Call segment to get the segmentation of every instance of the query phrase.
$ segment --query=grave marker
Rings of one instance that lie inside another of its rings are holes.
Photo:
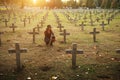
[[[72,51],[71,49],[67,49],[66,52],[68,54],[72,54],[72,68],[75,69],[76,67],[76,54],[83,54],[83,50],[77,50],[77,44],[75,42],[72,46]]]
[[[24,18],[22,22],[24,23],[24,28],[26,25],[26,18]]]
[[[100,19],[97,17],[96,20],[98,23]]]
[[[83,21],[80,25],[81,26],[81,30],[84,31],[84,26],[86,26]]]
[[[66,36],[71,34],[69,33],[67,33],[65,28],[62,34],[61,32],[60,35],[64,36],[64,43],[66,43]]]
[[[31,17],[30,16],[28,17],[29,23],[30,25],[31,22]]]
[[[40,31],[40,28],[43,28],[39,26],[39,23],[36,28],[37,28],[38,32]]]
[[[120,53],[120,49],[116,49],[116,53]]]
[[[1,35],[5,33],[1,32],[0,33],[0,48],[2,44]]]
[[[106,25],[103,20],[101,25],[100,23],[101,27],[102,25],[103,32],[105,29],[105,25]]]
[[[91,26],[94,26],[93,22],[94,24],[94,22],[91,18],[90,20]]]
[[[26,53],[27,51],[28,50],[24,48],[20,49],[19,43],[15,43],[15,49],[9,49],[8,52],[11,53],[16,53],[16,59],[17,71],[20,71],[22,68],[20,58],[20,54],[22,53]]]
[[[59,23],[57,28],[59,28],[60,32],[62,32],[62,28],[65,28],[60,24]]]
[[[2,22],[5,22],[5,27],[9,26],[7,24],[9,21],[6,19]]]
[[[111,18],[109,18],[107,19],[108,23],[109,24],[110,24]]]
[[[57,24],[60,24],[60,21],[57,20],[57,22],[56,20]]]
[[[90,34],[93,34],[93,41],[96,42],[96,34],[99,34],[101,32],[97,31],[96,32],[96,28],[93,28],[93,32],[90,32]]]
[[[12,28],[14,34],[15,31],[15,27],[16,28],[18,27],[14,25],[14,23],[11,24],[13,25],[9,27]]]
[[[35,28],[33,28],[33,32],[28,32],[28,33],[33,35],[33,43],[35,43],[35,35],[40,34],[37,32],[35,32]]]

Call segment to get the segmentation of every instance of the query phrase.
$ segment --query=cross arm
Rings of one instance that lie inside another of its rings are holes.
[[[59,34],[62,35],[70,35],[70,33],[65,33],[67,34],[61,33]]]
[[[43,28],[40,26],[36,26],[38,27],[34,27],[37,28]]]
[[[120,49],[116,49],[116,53],[120,53]]]
[[[73,52],[74,51],[70,49],[66,49],[66,53],[68,54],[72,54]],[[83,50],[80,50],[80,49],[76,51],[76,54],[83,54]]]
[[[100,24],[100,26],[104,26],[102,25],[106,26],[108,24]]]
[[[0,34],[4,34],[4,32],[0,32]]]
[[[59,27],[64,28],[64,26],[63,26],[59,26],[56,28],[61,28]]]
[[[10,28],[17,28],[17,26],[10,26]]]
[[[10,49],[8,49],[8,53],[16,53],[16,50],[12,48]],[[20,53],[27,53],[27,49],[26,48],[22,48],[20,51]]]
[[[37,32],[27,32],[30,34],[40,34]]]
[[[68,54],[72,54],[72,50],[71,49],[67,49],[64,51]]]
[[[76,52],[78,54],[83,54],[83,50],[78,49]]]
[[[86,26],[86,24],[80,24],[80,26]]]
[[[95,33],[99,34],[101,32],[98,31],[96,32],[91,32],[88,34],[94,34]]]

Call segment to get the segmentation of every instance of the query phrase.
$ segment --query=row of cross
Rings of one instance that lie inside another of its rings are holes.
[[[25,48],[20,48],[19,43],[15,43],[15,49],[13,49],[13,48],[8,50],[9,53],[16,53],[16,60],[17,70],[18,72],[22,70],[22,67],[20,57],[21,52],[22,53],[26,53],[27,51],[27,49]],[[75,69],[77,68],[76,63],[76,54],[83,54],[84,51],[81,49],[77,49],[77,44],[75,43],[72,44],[72,49],[67,49],[66,52],[68,54],[72,54],[72,68]],[[120,53],[120,49],[116,49],[116,53]]]
[[[22,48],[20,49],[19,43],[15,43],[15,49],[12,48],[7,51],[10,53],[16,53],[16,63],[17,67],[16,71],[18,71],[18,72],[22,70],[23,68],[21,64],[20,55],[22,53],[26,53],[27,52],[27,48]],[[39,34],[39,27],[40,28],[43,28],[38,25],[36,26],[38,27],[33,28],[33,32],[28,32],[28,33],[33,35],[33,43],[35,43],[35,35],[38,34]],[[46,21],[44,20],[46,19],[48,15],[48,11],[45,15],[44,17],[43,15],[43,20],[41,21]],[[38,32],[36,32],[36,28],[38,31]],[[45,22],[41,22],[43,23]],[[42,24],[42,25],[43,25],[44,24]],[[2,34],[2,33],[1,32],[1,34]]]
[[[16,57],[17,71],[20,71],[22,68],[20,60],[20,53],[24,53],[28,51],[27,50],[26,48],[20,48],[19,43],[16,43],[15,45],[15,49],[9,49],[8,52],[11,53],[16,53]],[[77,49],[77,45],[75,42],[72,46],[72,49],[68,49],[67,48],[66,53],[71,53],[72,55],[72,68],[76,68],[76,54],[83,54],[83,50],[79,49],[81,50]],[[70,33],[67,33],[65,29],[63,30],[61,28],[63,28],[57,15],[55,14],[53,14],[57,17],[56,18],[58,24],[58,28],[60,28],[60,31],[61,33],[63,31],[63,33],[59,34],[64,36],[64,43],[66,43],[66,35],[70,35]],[[33,35],[33,43],[35,43],[35,35],[40,33],[38,33],[39,31],[39,28],[41,28],[38,24],[37,27],[33,28],[33,32],[30,32],[28,33]],[[96,34],[100,33],[98,30],[97,32],[95,27],[93,30],[94,31],[89,33],[92,34],[93,34],[93,39],[95,43],[96,41]],[[48,13],[46,13],[46,14],[43,18],[44,20],[40,22],[41,26],[43,26],[45,20],[48,15]],[[117,49],[116,52],[119,53],[120,53],[120,49]],[[0,32],[0,37],[1,35],[2,34],[4,33],[2,32]],[[0,39],[0,47],[1,45],[1,37]],[[11,25],[15,27],[15,25],[13,24]],[[38,31],[38,32],[36,32],[36,28]],[[14,32],[14,27],[13,30]],[[83,22],[82,24],[84,24]]]
[[[47,13],[44,17],[43,15],[43,20],[41,20],[41,22],[36,26],[38,27],[33,28],[33,32],[28,32],[28,33],[33,35],[33,43],[35,43],[35,35],[38,34],[40,33],[38,33],[41,27],[43,27],[44,22],[45,20],[45,16],[47,16]],[[12,32],[15,33],[15,30],[17,27],[13,22],[12,25],[9,27],[12,28]],[[1,35],[5,33],[4,32],[0,32],[0,47],[2,44]],[[24,26],[26,26],[26,18],[24,18]],[[5,20],[5,24],[7,25],[7,21],[8,22],[6,18]],[[36,28],[38,32],[35,32]],[[31,17],[28,18],[33,19],[33,17],[29,18]],[[36,15],[38,14],[37,12]],[[39,25],[40,23],[40,27]],[[30,22],[30,21],[29,20],[29,22]]]

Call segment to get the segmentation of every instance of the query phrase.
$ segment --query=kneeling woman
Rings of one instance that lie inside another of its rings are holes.
[[[51,29],[51,25],[47,25],[46,31],[44,32],[45,36],[44,40],[47,46],[50,46],[48,45],[53,46],[53,42],[55,42],[55,37],[53,31]]]

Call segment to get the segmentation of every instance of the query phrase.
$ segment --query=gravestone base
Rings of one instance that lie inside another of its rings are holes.
[[[21,65],[20,69],[18,70],[15,66],[14,71],[17,72],[21,72],[25,69],[25,65]]]

